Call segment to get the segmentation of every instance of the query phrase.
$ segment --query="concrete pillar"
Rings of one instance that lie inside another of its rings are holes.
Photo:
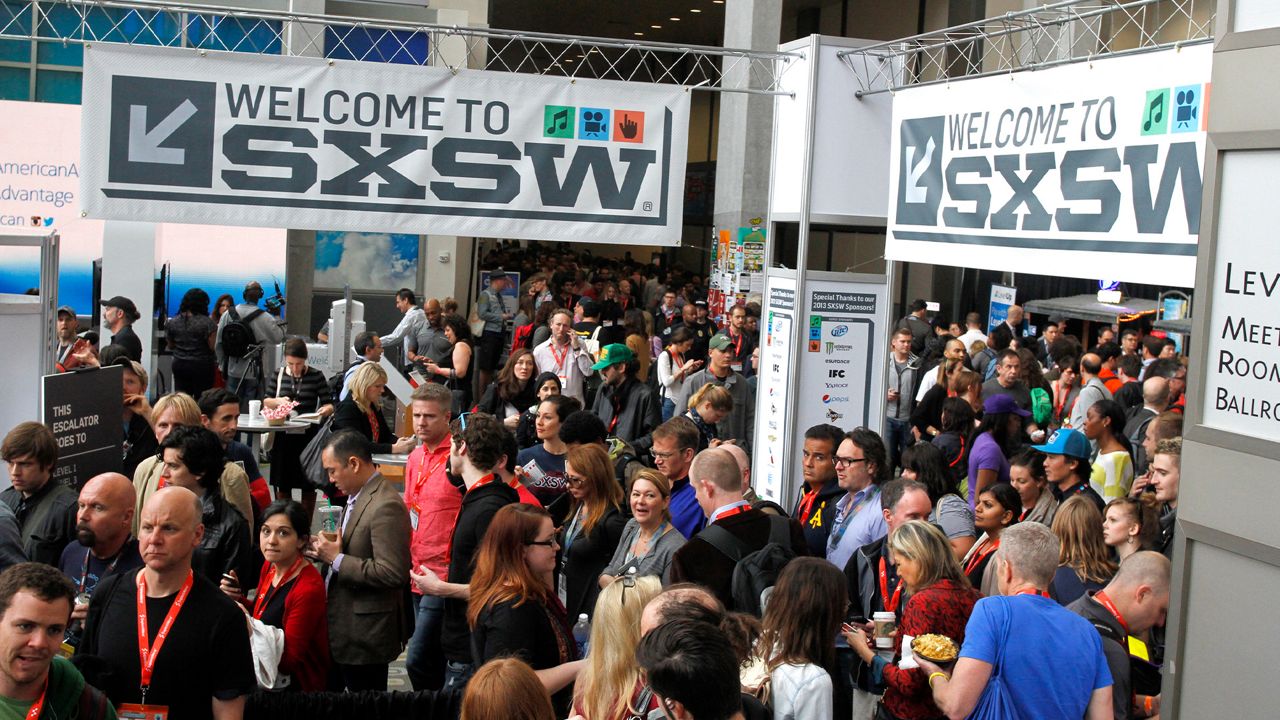
[[[734,229],[748,225],[747,220],[767,214],[772,133],[773,96],[738,93],[721,93],[720,104],[716,180],[713,220],[716,227]],[[780,40],[782,0],[734,0],[725,5],[724,47],[775,51]],[[725,74],[725,86],[744,86],[750,79],[751,87],[759,87],[759,83],[750,77],[748,65],[741,63]]]
[[[311,300],[314,293],[316,236],[313,230],[288,230],[286,237],[287,296],[290,300],[286,308],[287,333],[310,338],[315,330],[319,328],[319,322],[312,323]]]

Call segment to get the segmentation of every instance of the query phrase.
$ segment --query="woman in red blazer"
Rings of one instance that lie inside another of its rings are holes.
[[[251,604],[244,598],[239,586],[223,578],[222,590],[244,605],[254,618],[284,631],[285,642],[278,673],[292,677],[289,689],[304,692],[326,691],[330,663],[325,588],[320,572],[303,557],[302,551],[308,543],[310,528],[309,518],[299,502],[291,500],[276,500],[265,509],[259,539],[260,549],[265,559],[255,599]]]

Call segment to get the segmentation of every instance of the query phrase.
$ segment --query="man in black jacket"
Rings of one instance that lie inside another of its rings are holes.
[[[1132,675],[1128,639],[1130,635],[1143,636],[1154,626],[1163,625],[1169,602],[1171,562],[1157,551],[1140,551],[1125,559],[1116,575],[1102,591],[1088,593],[1067,607],[1091,622],[1102,637],[1102,646],[1114,684],[1112,693],[1115,718],[1148,717],[1134,713],[1134,691],[1143,696],[1142,706],[1150,697],[1160,694],[1153,688],[1135,688]]]
[[[124,347],[127,351],[127,357],[137,362],[141,362],[142,354],[142,346],[139,338],[132,328],[132,324],[140,318],[140,314],[132,300],[122,296],[116,296],[109,299],[100,301],[104,329],[112,332],[112,337],[109,344],[115,344]]]
[[[630,443],[639,450],[647,450],[651,443],[648,438],[653,429],[661,423],[661,404],[653,390],[636,378],[638,363],[632,351],[624,344],[611,344],[604,347],[592,369],[600,373],[603,383],[596,396],[593,411],[604,423],[609,434]],[[647,440],[642,444],[636,444],[641,439]]]
[[[52,471],[57,459],[57,444],[52,432],[47,426],[36,422],[24,422],[16,426],[6,435],[0,448],[0,455],[7,464],[12,486],[0,493],[0,498],[13,512],[16,517],[23,550],[27,559],[57,567],[63,548],[75,538],[77,496],[74,491],[51,480]]]
[[[465,491],[451,541],[451,551],[447,579],[442,579],[422,564],[409,572],[411,578],[421,593],[444,598],[441,643],[446,660],[444,691],[465,684],[474,670],[470,630],[466,616],[470,590],[469,583],[474,555],[494,516],[502,507],[520,501],[517,492],[499,479],[493,470],[505,454],[505,429],[497,418],[483,413],[472,413],[451,423],[452,445],[449,462],[454,473],[460,475]]]
[[[694,459],[689,472],[699,505],[708,519],[708,527],[692,538],[673,555],[668,571],[668,583],[694,582],[709,588],[729,610],[736,609],[731,587],[732,577],[737,561],[721,551],[706,537],[709,528],[715,526],[725,529],[741,543],[742,557],[759,550],[771,541],[773,525],[779,520],[788,524],[790,550],[797,556],[808,556],[808,547],[799,524],[794,520],[770,515],[752,507],[743,497],[742,474],[733,456],[720,448],[701,451]]]

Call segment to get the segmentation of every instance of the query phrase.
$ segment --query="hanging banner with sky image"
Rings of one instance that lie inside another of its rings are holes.
[[[1194,284],[1213,45],[1206,43],[1177,49],[902,90],[895,95],[893,111],[890,211],[886,258],[1024,273],[1190,287]]]
[[[680,241],[690,97],[681,86],[607,81],[387,64],[176,49],[94,45],[85,49],[82,206],[92,218],[614,243],[633,245],[676,245]]]

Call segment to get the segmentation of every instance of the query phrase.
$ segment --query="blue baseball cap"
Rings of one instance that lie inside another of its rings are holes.
[[[1087,438],[1078,430],[1063,428],[1055,432],[1049,439],[1047,443],[1040,445],[1032,445],[1033,449],[1050,455],[1062,455],[1087,460],[1091,453],[1091,446]]]

